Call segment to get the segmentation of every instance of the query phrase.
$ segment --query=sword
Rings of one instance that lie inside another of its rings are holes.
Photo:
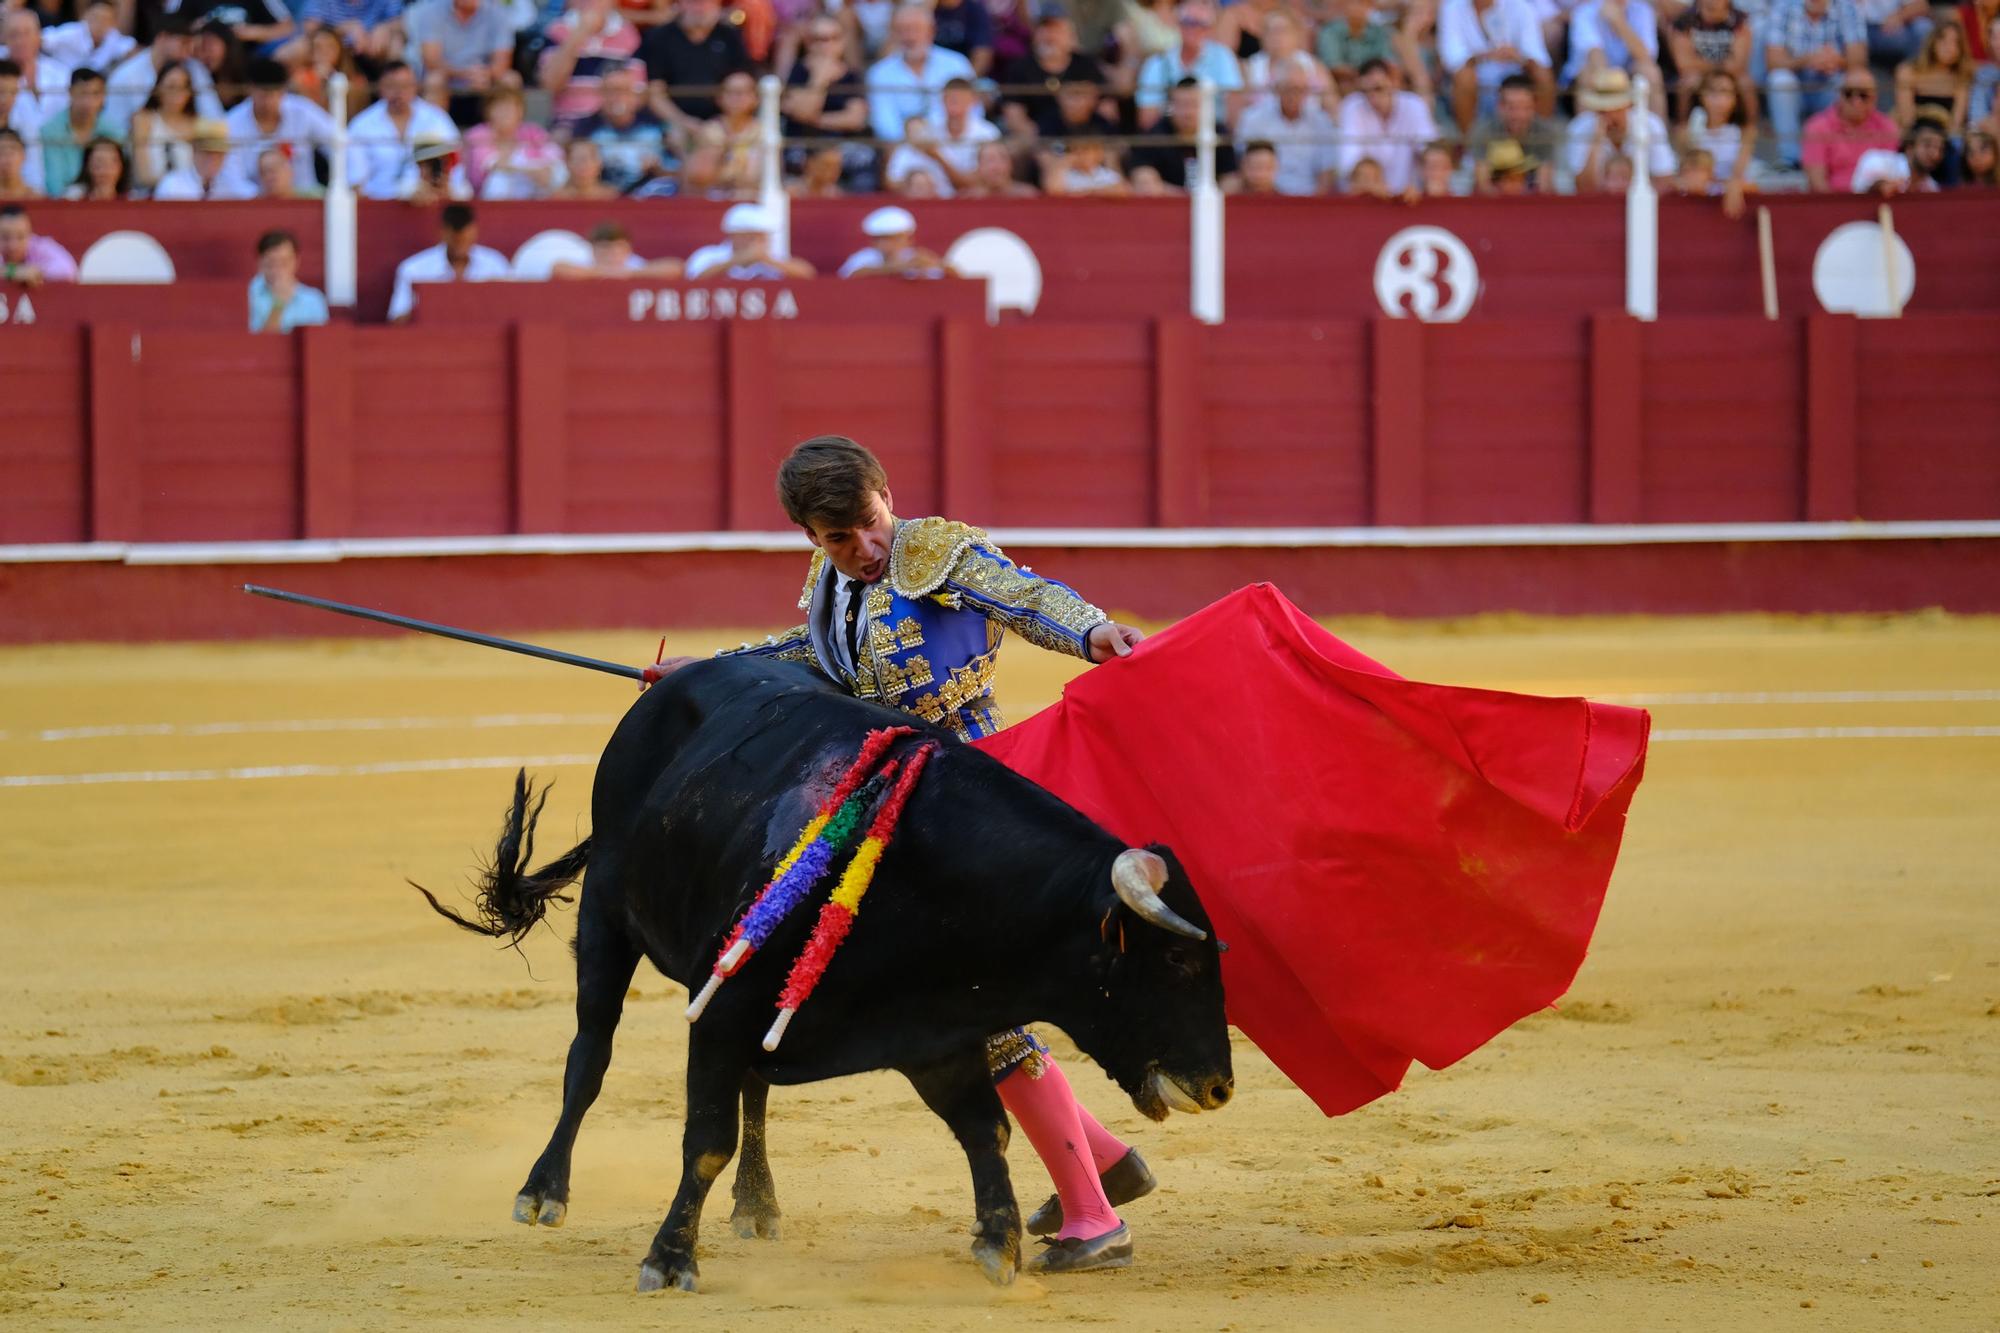
[[[645,676],[640,668],[391,613],[259,585],[244,584],[242,592],[477,645],[516,653],[562,664],[594,670],[644,682]]]

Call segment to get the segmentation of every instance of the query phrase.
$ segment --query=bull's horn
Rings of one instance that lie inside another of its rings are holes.
[[[1207,933],[1184,919],[1167,906],[1158,891],[1167,881],[1168,871],[1164,860],[1152,852],[1139,849],[1126,849],[1116,858],[1112,870],[1112,882],[1118,898],[1139,917],[1156,926],[1193,939],[1206,940]]]

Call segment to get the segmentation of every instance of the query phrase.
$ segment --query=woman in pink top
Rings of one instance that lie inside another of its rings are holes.
[[[467,181],[476,196],[483,199],[531,199],[547,197],[563,178],[562,152],[541,126],[525,123],[525,105],[521,91],[505,86],[487,94],[485,121],[466,132],[464,165]]]

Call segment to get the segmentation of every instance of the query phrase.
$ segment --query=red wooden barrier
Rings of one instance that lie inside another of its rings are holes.
[[[1664,320],[1645,326],[1639,517],[1650,522],[1692,521],[1712,515],[1727,521],[1784,521],[1807,516],[1801,509],[1806,432],[1804,341],[1807,321],[1706,318]]]
[[[1921,321],[1858,321],[1854,378],[1858,401],[1854,422],[1854,490],[1856,510],[1871,517],[1984,517],[2000,512],[2000,375],[1994,360],[2000,345],[2000,316],[1943,316]],[[1977,239],[1987,247],[1986,274],[1992,276],[1991,235]]]
[[[2000,517],[2000,382],[1979,359],[2000,342],[2000,315],[1911,316],[1899,321],[1686,319],[1641,324],[1610,313],[1590,320],[1247,322],[1212,328],[1186,321],[869,324],[744,322],[599,329],[544,323],[445,329],[334,326],[287,338],[197,330],[143,332],[125,324],[8,333],[0,378],[11,411],[0,445],[0,542],[205,540],[544,532],[772,530],[787,526],[770,486],[774,463],[795,440],[830,431],[856,434],[884,457],[903,511],[975,511],[993,525],[1058,527],[1767,521]]]
[[[5,427],[0,434],[0,542],[73,542],[87,539],[91,498],[88,443],[91,384],[84,332],[76,330],[20,330],[8,332],[0,359],[0,404],[4,404]]]
[[[1227,311],[1231,319],[1367,319],[1383,312],[1374,273],[1389,240],[1412,226],[1447,230],[1477,268],[1471,319],[1580,318],[1623,305],[1623,198],[1577,197],[1439,200],[1410,207],[1361,199],[1231,199],[1226,216]],[[1185,200],[911,200],[922,242],[941,251],[975,227],[1012,231],[1032,248],[1044,276],[1038,316],[1055,321],[1128,320],[1186,314],[1189,300],[1189,211]],[[256,235],[278,225],[298,234],[307,281],[318,282],[323,271],[320,207],[310,203],[90,204],[36,203],[33,223],[78,254],[110,229],[149,231],[166,245],[182,277],[247,281],[254,271]],[[1991,262],[1992,237],[2000,234],[2000,190],[1966,189],[1896,201],[1896,228],[1916,262],[1913,312],[2000,311],[2000,266]],[[1754,214],[1732,222],[1713,200],[1661,200],[1659,301],[1665,315],[1749,315],[1762,311]],[[718,238],[721,201],[500,202],[478,205],[480,240],[510,255],[536,232],[556,227],[584,234],[603,219],[622,222],[642,256],[683,257]],[[1811,268],[1823,242],[1841,223],[1874,221],[1875,202],[1851,196],[1774,196],[1763,202],[1772,210],[1780,304],[1787,317],[1817,313]],[[438,241],[436,210],[370,200],[359,205],[358,318],[376,322],[386,311],[395,264]],[[858,221],[879,199],[800,200],[793,205],[793,249],[828,274],[863,243]],[[11,301],[20,289],[0,287],[0,298]]]
[[[46,329],[71,329],[93,324],[122,323],[143,329],[190,328],[248,331],[247,278],[192,278],[159,285],[108,285],[52,283],[28,290],[0,284],[12,305],[0,314],[0,325],[31,325]]]
[[[417,303],[412,322],[423,326],[490,327],[525,318],[574,326],[621,327],[731,321],[893,323],[921,325],[942,317],[985,317],[986,283],[962,279],[851,282],[830,279],[754,282],[604,279],[585,281],[441,283],[415,285]]]
[[[1311,615],[1457,616],[1502,609],[1545,614],[1895,612],[1937,606],[1968,614],[2000,612],[2000,540],[1970,538],[1950,541],[1876,540],[1551,546],[1078,548],[1009,541],[1007,552],[1041,572],[1070,581],[1118,615],[1149,619],[1182,617],[1251,581],[1272,581]],[[381,627],[274,605],[239,593],[243,582],[279,582],[309,593],[504,631],[630,628],[625,660],[644,661],[662,628],[713,628],[717,648],[753,625],[770,625],[788,613],[805,567],[803,541],[793,550],[352,559],[304,566],[256,564],[0,563],[0,643],[385,634]]]

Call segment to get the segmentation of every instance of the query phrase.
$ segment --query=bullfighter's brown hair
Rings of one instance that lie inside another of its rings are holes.
[[[790,520],[804,527],[839,528],[866,522],[872,497],[887,490],[887,476],[879,461],[867,449],[848,437],[824,434],[797,445],[778,470],[777,494]]]

